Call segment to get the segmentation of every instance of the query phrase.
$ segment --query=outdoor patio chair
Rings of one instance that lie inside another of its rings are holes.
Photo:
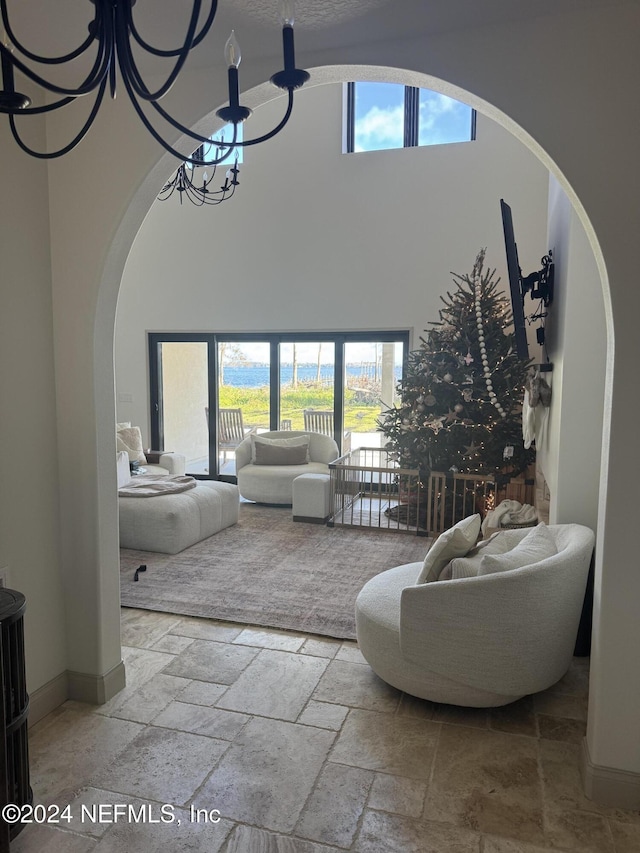
[[[334,437],[334,412],[331,410],[324,410],[304,409],[304,430],[310,432],[315,432]],[[351,432],[345,432],[343,436],[341,452],[346,454],[351,448]]]
[[[224,409],[222,408],[218,410],[218,447],[223,455],[223,462],[226,462],[227,452],[236,448],[245,437],[255,432],[257,428],[256,426],[245,427],[243,421],[242,409],[238,408],[234,408]],[[207,422],[209,424],[209,408],[205,407]]]

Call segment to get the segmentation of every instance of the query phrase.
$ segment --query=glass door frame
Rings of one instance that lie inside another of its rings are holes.
[[[217,450],[218,438],[217,434],[218,426],[217,417],[212,417],[210,413],[217,412],[217,382],[211,382],[211,377],[217,377],[218,364],[216,339],[214,333],[200,333],[182,332],[160,333],[148,332],[149,390],[150,414],[150,431],[152,448],[164,451],[163,395],[162,372],[162,360],[159,356],[159,346],[165,343],[207,343],[207,354],[208,392],[207,404],[209,409],[208,444],[209,467],[210,475],[192,475],[200,479],[218,479]]]
[[[163,343],[178,342],[200,342],[208,344],[208,367],[209,385],[208,389],[209,423],[209,475],[193,475],[201,479],[220,479],[235,482],[235,476],[218,475],[218,344],[225,342],[250,343],[270,343],[270,367],[269,371],[270,391],[270,406],[269,421],[271,430],[278,430],[280,422],[280,343],[334,343],[334,437],[341,450],[344,420],[345,344],[362,342],[399,343],[403,345],[403,375],[408,357],[411,331],[407,329],[394,330],[273,332],[147,332],[149,375],[150,429],[152,448],[160,450],[164,449],[162,382],[162,366],[158,346]]]

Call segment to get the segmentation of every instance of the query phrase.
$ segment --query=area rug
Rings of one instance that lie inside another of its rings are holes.
[[[407,533],[319,525],[292,521],[290,508],[276,508],[241,502],[240,522],[174,556],[126,549],[121,549],[121,602],[123,606],[285,629],[345,639],[355,639],[355,599],[364,583],[380,572],[401,564],[422,560],[432,540]],[[142,563],[148,569],[134,580],[135,572]]]

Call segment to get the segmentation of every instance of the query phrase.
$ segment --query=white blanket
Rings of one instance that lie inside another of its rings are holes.
[[[522,504],[515,500],[504,499],[493,511],[488,512],[483,522],[482,527],[483,534],[489,528],[497,528],[507,524],[527,524],[537,520],[537,513],[536,508],[528,504]]]
[[[137,475],[131,478],[129,482],[119,488],[118,493],[119,497],[150,497],[177,493],[186,491],[195,487],[197,482],[193,477],[176,475],[172,476],[149,474],[147,475]]]

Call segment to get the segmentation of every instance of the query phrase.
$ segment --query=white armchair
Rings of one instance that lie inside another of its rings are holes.
[[[267,431],[256,436],[257,439],[280,439],[288,441],[304,436],[309,438],[309,461],[304,464],[257,464],[252,459],[252,436],[245,438],[235,450],[237,480],[240,494],[248,500],[269,504],[292,505],[293,480],[304,473],[329,474],[329,462],[335,461],[339,454],[338,447],[334,439],[326,435],[301,431],[282,430],[280,431]]]
[[[148,473],[167,474],[181,476],[185,474],[186,458],[183,454],[173,452],[153,451],[147,449],[144,452],[147,462],[142,464]]]
[[[183,454],[163,451],[143,450],[142,436],[140,428],[127,422],[116,424],[117,452],[127,452],[129,462],[136,461],[150,473],[162,475],[176,475],[181,476],[185,474],[186,458]]]
[[[595,538],[591,529],[575,524],[549,525],[558,553],[534,563],[481,575],[416,584],[424,564],[414,563],[393,568],[374,577],[362,589],[356,601],[357,637],[362,653],[374,671],[388,683],[409,694],[437,702],[474,707],[489,707],[507,704],[529,694],[546,689],[562,677],[572,661]],[[508,532],[517,545],[530,532],[531,528]]]

